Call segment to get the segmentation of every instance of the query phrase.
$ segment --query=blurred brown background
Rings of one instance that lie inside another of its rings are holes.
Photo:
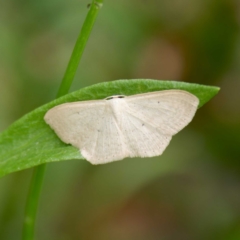
[[[198,111],[192,123],[174,138],[162,156],[148,159],[127,159],[122,161],[95,167],[84,161],[71,161],[49,164],[42,193],[37,230],[37,239],[52,240],[221,240],[240,240],[240,47],[240,0],[147,0],[133,0],[105,1],[85,51],[72,90],[78,89],[96,83],[118,79],[147,78],[173,80],[220,86],[221,90],[218,95]],[[0,131],[4,130],[14,121],[35,108],[54,99],[80,28],[87,12],[88,0],[48,0],[34,1],[0,0]],[[24,208],[32,170],[30,169],[5,176],[0,181],[0,240],[15,240],[20,239]]]

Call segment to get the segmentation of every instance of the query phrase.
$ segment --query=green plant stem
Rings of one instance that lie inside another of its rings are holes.
[[[59,89],[57,94],[57,98],[64,95],[68,92],[70,88],[75,75],[81,58],[87,42],[89,38],[92,29],[97,16],[98,12],[102,5],[103,1],[104,0],[100,0],[96,1],[96,0],[92,2],[90,9],[83,25],[80,33],[77,40],[73,51],[68,65]]]
[[[46,164],[43,164],[39,166],[34,168],[33,176],[32,177],[26,207],[25,211],[25,215],[23,231],[23,240],[33,240],[34,238],[35,221],[36,217],[39,199],[45,171],[46,167]]]
[[[82,55],[88,39],[89,37],[95,21],[99,10],[102,5],[103,0],[93,0],[86,18],[77,40],[70,59],[63,79],[60,86],[57,94],[57,98],[62,96],[68,93],[70,88],[76,72]],[[25,211],[25,215],[23,229],[22,240],[33,240],[34,238],[35,225],[38,206],[40,194],[46,168],[46,163],[37,167],[35,167],[31,181],[29,192],[27,199]]]

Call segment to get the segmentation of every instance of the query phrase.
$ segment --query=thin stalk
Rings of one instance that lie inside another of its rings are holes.
[[[25,210],[25,215],[22,240],[33,240],[34,238],[35,223],[36,219],[37,212],[39,199],[45,171],[46,167],[46,164],[43,164],[39,166],[34,168],[33,175],[31,181],[28,198],[27,197],[27,202]]]
[[[62,96],[68,93],[75,75],[81,58],[95,21],[100,8],[102,6],[103,0],[93,0],[86,18],[84,22],[78,38],[77,40],[70,59],[64,76],[63,78],[57,94],[57,98]],[[23,229],[22,240],[34,240],[35,225],[40,195],[44,177],[44,175],[46,168],[46,164],[42,164],[41,166],[35,167],[31,181],[29,192],[27,199],[25,211],[25,215]]]
[[[81,58],[87,42],[96,19],[98,12],[102,5],[103,4],[103,0],[97,0],[93,1],[92,2],[90,9],[83,25],[80,33],[77,40],[74,48],[69,62],[59,89],[57,94],[57,98],[64,95],[68,92],[70,88],[75,75]]]

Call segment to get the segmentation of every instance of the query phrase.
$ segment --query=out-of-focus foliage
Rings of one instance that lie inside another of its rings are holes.
[[[88,44],[72,89],[74,90],[97,83],[117,79],[147,78],[177,80],[218,86],[222,89],[213,100],[200,109],[190,126],[176,136],[164,154],[160,157],[148,159],[130,159],[102,166],[92,166],[84,161],[69,161],[49,165],[42,194],[37,233],[39,239],[52,240],[85,239],[96,240],[156,240],[160,239],[169,240],[208,240],[223,239],[233,240],[240,239],[240,126],[240,80],[240,31],[240,4],[238,0],[189,0],[157,1],[123,0],[119,1],[105,1]],[[4,130],[14,121],[26,113],[54,98],[80,28],[86,14],[88,1],[64,0],[20,1],[14,0],[0,1],[0,130]],[[31,170],[8,175],[0,180],[0,239],[13,240],[20,238],[24,207],[31,174]]]

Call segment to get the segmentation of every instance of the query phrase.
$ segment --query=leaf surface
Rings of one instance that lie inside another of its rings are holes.
[[[57,161],[77,159],[83,159],[78,149],[62,142],[44,121],[43,117],[48,110],[55,106],[66,102],[70,102],[101,99],[114,95],[131,95],[161,90],[178,89],[185,90],[190,92],[198,97],[200,101],[199,107],[202,106],[218,93],[219,88],[217,87],[173,81],[164,81],[145,79],[136,79],[134,80],[119,80],[101,83],[84,88],[66,95],[42,106],[25,115],[10,126],[10,127],[0,134],[0,176],[3,176],[9,173],[25,169],[45,163]]]

